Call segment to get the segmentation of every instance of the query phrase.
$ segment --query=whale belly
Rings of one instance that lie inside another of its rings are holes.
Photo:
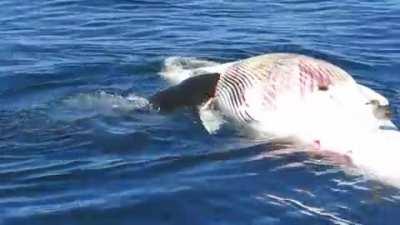
[[[327,119],[338,118],[344,121],[364,117],[368,120],[372,118],[372,114],[365,104],[367,100],[356,87],[356,83],[351,76],[338,67],[323,61],[300,55],[284,54],[271,54],[240,61],[226,69],[221,75],[216,88],[215,98],[218,106],[227,116],[242,124],[252,124],[267,133],[279,136],[292,135],[309,132],[328,127]],[[373,121],[369,126],[377,126]],[[357,126],[365,122],[360,121]],[[331,126],[336,125],[332,122]]]

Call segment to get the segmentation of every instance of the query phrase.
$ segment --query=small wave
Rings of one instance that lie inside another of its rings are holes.
[[[108,112],[106,111],[118,109],[125,111],[129,111],[146,107],[149,103],[147,99],[137,96],[134,94],[130,94],[126,97],[119,95],[107,93],[104,91],[100,91],[95,93],[82,94],[78,94],[78,95],[67,99],[63,101],[67,106],[75,108],[79,108],[83,110],[98,110]]]
[[[62,101],[62,107],[65,111],[77,113],[89,113],[89,115],[106,115],[111,116],[124,114],[139,110],[146,110],[150,107],[149,101],[145,98],[136,95],[132,93],[126,96],[115,94],[108,93],[104,91],[100,91],[93,93],[83,93],[76,95],[70,97]]]
[[[286,206],[298,209],[298,212],[307,216],[316,216],[324,220],[324,221],[328,221],[333,224],[340,225],[358,225],[359,223],[342,218],[337,215],[333,212],[328,211],[327,209],[321,208],[316,207],[308,205],[298,200],[276,196],[271,194],[266,194],[263,196],[256,197],[259,199],[263,201],[271,201],[278,206]]]

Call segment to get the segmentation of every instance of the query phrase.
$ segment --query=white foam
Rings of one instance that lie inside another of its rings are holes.
[[[121,95],[113,94],[108,93],[104,91],[99,91],[94,93],[82,93],[68,98],[63,101],[63,106],[67,108],[73,110],[84,111],[88,111],[92,112],[96,114],[100,114],[111,115],[116,113],[127,112],[144,108],[148,106],[149,104],[148,100],[142,97],[140,97],[132,93],[125,97]]]
[[[183,57],[173,56],[165,59],[164,64],[162,70],[159,74],[173,84],[176,84],[188,78],[196,75],[196,69],[204,67],[214,66],[219,64],[211,61],[198,59],[193,57]]]
[[[195,76],[207,73],[221,73],[228,66],[232,64],[229,63],[222,64],[208,60],[205,60],[192,57],[183,57],[173,56],[165,59],[163,67],[159,74],[168,81],[172,84],[177,84],[186,79]]]

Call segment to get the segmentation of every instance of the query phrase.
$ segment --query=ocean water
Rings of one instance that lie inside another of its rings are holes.
[[[368,179],[358,174],[345,172],[341,167],[303,153],[286,151],[287,146],[275,146],[255,140],[234,131],[224,131],[214,135],[207,134],[193,109],[185,109],[169,114],[161,114],[148,109],[145,98],[169,85],[159,74],[167,58],[172,56],[189,57],[224,62],[272,52],[289,52],[305,54],[330,61],[344,68],[360,82],[382,93],[391,101],[394,114],[394,122],[399,126],[400,89],[400,2],[393,0],[369,1],[324,1],[312,0],[254,1],[196,0],[192,1],[174,0],[159,1],[109,0],[88,1],[78,0],[1,0],[0,8],[0,224],[200,224],[269,224],[273,225],[304,224],[361,224],[382,225],[397,224],[400,219],[400,192],[398,188]]]

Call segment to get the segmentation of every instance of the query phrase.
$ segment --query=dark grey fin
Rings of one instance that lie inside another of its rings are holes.
[[[181,107],[190,106],[196,106],[201,104],[205,102],[209,99],[214,96],[216,86],[220,76],[220,74],[216,73],[212,73],[208,74],[204,74],[192,77],[187,79],[183,81],[177,85],[170,87],[157,93],[150,98],[150,103],[154,106],[152,107],[158,108],[162,112],[169,112]]]

